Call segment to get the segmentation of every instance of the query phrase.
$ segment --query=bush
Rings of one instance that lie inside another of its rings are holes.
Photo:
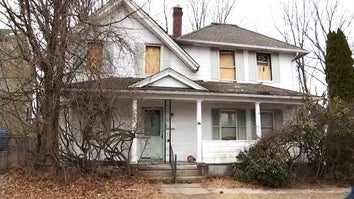
[[[237,157],[241,162],[235,164],[233,170],[235,179],[245,182],[256,182],[267,186],[276,187],[281,186],[287,183],[291,179],[292,175],[286,160],[286,155],[284,151],[278,151],[273,153],[266,149],[260,144],[256,144],[248,150],[239,153]]]

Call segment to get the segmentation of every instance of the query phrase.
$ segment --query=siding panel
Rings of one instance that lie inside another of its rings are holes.
[[[249,63],[249,77],[250,81],[252,81],[256,82],[257,80],[257,69],[256,54],[255,52],[249,51],[249,57],[248,55]]]
[[[237,79],[235,80],[240,81],[245,81],[245,68],[244,64],[243,51],[236,51],[235,53],[236,65],[236,69]]]
[[[281,79],[280,78],[280,72],[279,55],[277,54],[272,54],[271,56],[272,72],[272,79],[275,83],[276,82],[280,83]]]
[[[219,62],[219,58],[218,60],[219,54],[218,49],[212,48],[210,51],[210,65],[211,79],[214,80],[218,80],[220,79]]]

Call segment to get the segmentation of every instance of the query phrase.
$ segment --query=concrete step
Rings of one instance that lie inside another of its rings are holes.
[[[171,170],[171,165],[169,164],[140,164],[133,166],[137,169],[135,170]],[[193,169],[197,170],[197,165],[195,164],[177,164],[177,170],[193,170]]]
[[[137,170],[136,172],[139,176],[148,177],[153,177],[157,176],[162,177],[171,177],[172,175],[172,170]],[[176,176],[199,176],[199,171],[194,169],[192,170],[177,170],[176,174],[178,175]]]
[[[178,184],[179,183],[199,183],[201,182],[203,178],[200,176],[177,176],[176,180]],[[157,176],[153,177],[147,177],[145,178],[154,182],[161,182],[168,183],[172,183],[173,179],[173,177],[164,177]]]

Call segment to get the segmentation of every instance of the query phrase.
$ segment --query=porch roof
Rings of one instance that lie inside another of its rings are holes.
[[[93,91],[103,89],[101,90],[124,91],[151,91],[172,92],[176,93],[180,92],[193,94],[197,92],[202,93],[229,94],[239,94],[258,95],[263,96],[302,97],[303,93],[285,89],[278,88],[262,84],[245,83],[231,82],[216,82],[194,81],[194,82],[202,87],[206,88],[206,90],[198,90],[191,88],[184,88],[162,87],[150,86],[148,85],[141,88],[133,87],[129,87],[132,85],[144,79],[141,78],[123,78],[112,77],[99,80],[95,80],[75,83],[71,85],[70,89],[88,90]]]

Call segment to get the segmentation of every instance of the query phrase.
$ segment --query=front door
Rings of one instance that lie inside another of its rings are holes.
[[[163,113],[161,108],[143,108],[143,113],[144,133],[145,137],[143,147],[142,159],[163,159],[163,129],[162,125],[163,117],[162,113]]]

